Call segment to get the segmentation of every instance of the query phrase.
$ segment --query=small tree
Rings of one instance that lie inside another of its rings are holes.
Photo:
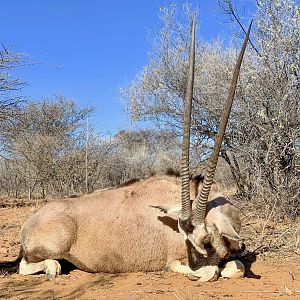
[[[300,134],[300,83],[299,79],[300,61],[300,10],[295,1],[286,0],[264,1],[257,1],[258,12],[256,20],[257,29],[254,39],[258,52],[252,52],[253,66],[247,65],[242,77],[238,98],[240,109],[238,122],[231,128],[232,132],[230,140],[227,139],[226,147],[232,154],[235,161],[231,160],[231,165],[237,177],[248,190],[248,195],[253,196],[264,206],[276,207],[282,216],[287,213],[295,216],[299,215],[300,199],[299,174],[300,150],[299,144]],[[225,1],[229,6],[232,1]]]
[[[10,122],[12,117],[14,117],[19,111],[20,105],[23,99],[14,92],[19,91],[25,84],[24,82],[17,78],[13,76],[13,70],[25,64],[24,56],[20,53],[15,53],[6,48],[1,44],[3,49],[0,49],[0,127],[1,131],[0,138],[1,149],[5,149],[5,137],[6,129]]]
[[[73,156],[72,153],[79,151],[82,144],[83,137],[81,131],[83,125],[82,122],[91,111],[90,109],[85,109],[81,110],[77,109],[73,101],[68,100],[61,96],[51,100],[45,100],[39,103],[34,103],[28,104],[24,110],[7,126],[7,131],[5,136],[6,142],[6,149],[5,158],[10,161],[10,166],[14,165],[23,166],[23,174],[26,186],[29,192],[29,199],[36,188],[43,198],[48,192],[53,193],[58,192],[64,195],[65,191],[64,181],[73,173],[69,170],[77,169],[76,160],[69,165],[64,164],[66,157]],[[70,189],[70,182],[68,182],[68,189]],[[84,157],[80,158],[84,161]]]
[[[24,86],[24,82],[17,78],[13,78],[12,74],[12,70],[23,65],[24,63],[24,58],[23,54],[19,53],[14,53],[10,51],[2,45],[2,51],[0,48],[0,120],[4,120],[8,116],[17,108],[20,102],[20,98],[11,93],[14,91],[19,90]]]

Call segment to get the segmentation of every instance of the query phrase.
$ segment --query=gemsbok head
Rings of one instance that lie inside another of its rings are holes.
[[[208,199],[213,180],[218,158],[229,117],[235,93],[240,70],[251,29],[252,21],[249,26],[246,36],[235,66],[222,118],[220,124],[212,154],[207,166],[207,170],[204,179],[201,190],[195,200],[196,205],[195,209],[192,209],[192,203],[190,197],[190,189],[189,185],[190,181],[189,162],[190,136],[192,105],[194,78],[195,56],[195,21],[196,17],[194,16],[192,24],[189,64],[189,73],[185,98],[184,115],[182,152],[181,173],[182,186],[181,191],[181,197],[182,207],[179,219],[179,227],[184,235],[185,239],[188,240],[199,253],[206,257],[208,255],[205,245],[211,244],[221,259],[230,257],[230,246],[237,248],[238,243],[241,239],[237,231],[238,226],[233,223],[228,213],[223,214],[218,214],[223,206],[229,203],[223,200],[223,204],[218,202],[214,204],[217,208],[218,212],[214,212],[212,220],[209,213],[212,208],[212,203],[208,203]],[[235,214],[236,212],[229,212]]]

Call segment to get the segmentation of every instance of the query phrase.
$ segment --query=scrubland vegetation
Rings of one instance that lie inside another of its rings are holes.
[[[156,174],[175,174],[179,172],[182,114],[188,64],[187,56],[189,43],[186,39],[190,14],[189,5],[185,6],[185,17],[179,16],[179,10],[176,5],[160,10],[161,28],[153,38],[149,62],[130,84],[124,88],[121,95],[127,103],[127,109],[132,119],[153,121],[157,128],[134,131],[121,131],[108,138],[96,132],[88,122],[92,109],[77,107],[74,101],[61,95],[31,102],[16,96],[15,90],[23,89],[24,82],[13,77],[11,70],[26,63],[22,54],[11,51],[3,46],[0,55],[0,124],[1,128],[0,193],[3,197],[33,200],[84,194],[102,188],[119,185],[134,178],[143,178]],[[233,109],[224,140],[221,156],[222,160],[217,178],[222,184],[237,191],[235,197],[245,205],[252,207],[260,214],[268,213],[268,218],[299,220],[300,208],[300,30],[300,9],[296,2],[291,0],[257,0],[257,13],[254,20],[255,27],[242,69]],[[219,41],[208,43],[198,39],[196,50],[196,66],[192,131],[192,150],[191,163],[194,176],[203,170],[203,165],[211,150],[221,116],[234,62],[237,54],[235,43],[240,44],[238,39],[225,46]],[[231,1],[221,1],[223,10],[234,20],[238,18]],[[243,32],[238,24],[235,32]]]

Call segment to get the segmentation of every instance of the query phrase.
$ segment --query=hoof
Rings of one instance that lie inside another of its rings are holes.
[[[219,276],[219,270],[218,266],[204,266],[206,267],[201,267],[200,269],[188,274],[188,278],[191,280],[195,281],[195,280],[203,282],[212,282],[218,280]]]
[[[243,278],[245,273],[245,268],[243,264],[238,260],[234,260],[226,263],[225,267],[222,269],[221,273],[221,277],[228,278],[235,278],[235,279],[239,278]]]
[[[46,274],[49,280],[53,280],[57,275],[61,274],[61,267],[57,260],[53,260],[48,259],[44,261],[44,271]]]

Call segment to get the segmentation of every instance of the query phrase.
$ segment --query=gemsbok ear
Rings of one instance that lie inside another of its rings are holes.
[[[181,205],[177,203],[178,204],[160,205],[156,205],[158,206],[152,205],[150,205],[150,207],[155,209],[164,215],[174,219],[174,220],[178,220],[179,215],[181,212]]]
[[[155,209],[159,214],[156,218],[165,225],[169,227],[174,231],[179,233],[180,232],[178,226],[178,219],[181,212],[181,205],[179,204],[172,204],[168,205],[161,205],[154,206],[150,205],[150,207]]]
[[[225,237],[230,241],[241,241],[242,239],[233,227],[230,221],[227,219],[225,215],[220,212],[218,212],[215,217],[215,224],[219,231],[220,235]]]

